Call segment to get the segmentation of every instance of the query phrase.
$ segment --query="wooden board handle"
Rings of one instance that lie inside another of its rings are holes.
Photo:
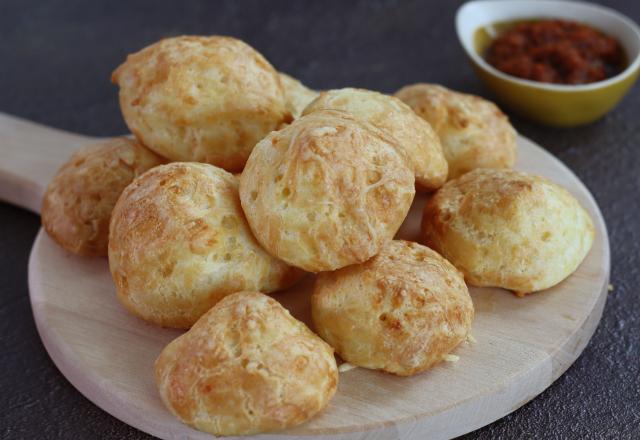
[[[68,159],[71,154],[82,146],[96,139],[67,132],[31,122],[2,113],[0,115],[0,201],[5,201],[30,210],[39,214],[43,194],[48,183],[61,165]]]

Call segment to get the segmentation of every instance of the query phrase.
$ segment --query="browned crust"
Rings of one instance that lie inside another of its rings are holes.
[[[448,179],[453,179],[476,168],[512,168],[516,158],[516,133],[505,114],[493,103],[477,96],[455,92],[439,85],[419,83],[403,87],[394,95],[407,104],[422,118],[430,123],[440,139],[443,151],[449,166]]]
[[[401,152],[414,172],[416,180],[416,188],[422,191],[432,191],[443,185],[447,178],[448,166],[438,137],[431,127],[429,123],[417,116],[411,108],[397,98],[370,90],[351,88],[346,88],[323,92],[305,109],[303,115],[320,110],[336,110],[348,112],[358,119],[368,122],[393,137]]]
[[[318,276],[312,298],[312,317],[319,335],[333,346],[341,357],[353,365],[382,370],[403,376],[417,374],[437,364],[465,338],[470,328],[474,313],[473,305],[461,273],[441,256],[432,250],[416,243],[395,240],[384,246],[380,253],[364,263],[347,267],[334,272],[325,272]]]
[[[202,315],[225,296],[241,290],[256,290],[270,292],[287,287],[299,279],[303,273],[268,254],[256,241],[248,226],[240,205],[237,178],[222,169],[206,164],[176,162],[153,169],[143,175],[126,188],[115,207],[111,221],[109,245],[109,262],[118,297],[128,310],[144,319],[162,326],[188,328]]]
[[[75,153],[60,169],[49,184],[45,192],[41,212],[42,224],[49,236],[67,251],[84,256],[107,256],[107,248],[110,216],[118,198],[126,186],[136,177],[151,168],[166,161],[144,147],[136,141],[125,137],[107,140],[87,147]]]
[[[156,382],[163,402],[181,421],[198,429],[217,435],[245,435],[284,429],[306,422],[326,406],[336,391],[338,380],[338,372],[332,348],[309,330],[304,324],[296,320],[276,301],[258,292],[240,292],[226,297],[208,312],[186,333],[169,344],[158,357],[155,367]]]
[[[478,286],[501,287],[521,293],[529,293],[551,287],[569,276],[586,256],[593,242],[594,228],[589,215],[569,193],[559,186],[541,177],[511,170],[478,169],[449,182],[428,201],[423,212],[422,231],[425,243],[439,252],[463,272],[468,283]]]
[[[270,253],[295,266],[314,272],[329,270],[364,261],[377,253],[380,247],[392,238],[406,216],[415,193],[413,175],[391,140],[373,126],[357,120],[347,113],[327,110],[312,113],[294,121],[290,126],[269,135],[256,146],[240,179],[240,194],[242,205],[253,232],[258,240]]]
[[[244,42],[230,37],[214,36],[207,37],[180,36],[161,40],[128,57],[126,61],[113,72],[111,81],[120,86],[120,105],[126,123],[139,140],[153,150],[175,161],[195,161],[211,163],[233,172],[241,171],[254,145],[269,132],[291,120],[291,115],[286,106],[286,99],[278,74],[264,57]]]

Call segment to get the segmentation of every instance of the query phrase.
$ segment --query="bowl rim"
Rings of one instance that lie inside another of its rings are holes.
[[[459,42],[469,57],[481,68],[491,74],[507,81],[534,88],[562,92],[573,92],[586,91],[603,88],[623,80],[637,72],[640,66],[640,50],[623,71],[610,78],[592,83],[574,85],[547,83],[520,78],[503,72],[490,65],[473,47],[468,47],[462,36],[463,28],[461,21],[461,15],[467,7],[478,4],[494,4],[502,2],[517,3],[535,3],[529,0],[472,0],[466,2],[457,9],[455,19],[456,31]],[[544,8],[544,4],[578,4],[595,10],[599,13],[609,15],[619,20],[635,34],[640,46],[640,27],[630,18],[612,8],[588,2],[573,0],[535,0],[536,4]]]

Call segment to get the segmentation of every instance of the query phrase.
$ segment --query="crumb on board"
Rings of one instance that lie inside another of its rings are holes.
[[[343,373],[349,371],[358,367],[347,362],[343,362],[338,368],[339,373]]]
[[[446,354],[444,355],[443,356],[443,361],[448,362],[454,363],[459,361],[460,357],[456,355],[450,354]]]
[[[613,284],[609,283],[607,287],[608,292],[612,292],[614,289],[614,288]]]
[[[470,333],[468,333],[466,337],[466,342],[473,344],[477,342],[476,338]]]
[[[562,317],[568,320],[572,321],[576,321],[576,319],[572,316],[568,314],[562,314]]]

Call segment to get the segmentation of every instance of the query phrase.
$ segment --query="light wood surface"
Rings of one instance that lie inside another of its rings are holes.
[[[502,417],[534,398],[562,374],[581,353],[597,326],[606,299],[609,273],[609,247],[605,224],[597,206],[587,189],[563,164],[527,139],[520,137],[517,168],[546,176],[567,188],[591,214],[597,230],[594,247],[576,273],[554,288],[521,299],[501,289],[471,289],[476,311],[472,334],[476,342],[465,342],[454,353],[461,357],[457,363],[444,363],[421,375],[402,378],[360,368],[341,373],[338,391],[328,409],[308,423],[290,431],[259,437],[273,439],[289,439],[297,436],[316,439],[431,439],[449,438],[474,430]],[[116,299],[106,259],[74,257],[56,246],[41,229],[32,250],[29,265],[29,282],[32,306],[39,333],[51,357],[62,372],[77,389],[101,408],[134,427],[164,439],[204,439],[213,437],[182,425],[162,407],[153,382],[153,362],[165,344],[178,335],[178,331],[157,328],[129,315]],[[51,129],[0,114],[0,198],[38,212],[43,188],[57,168],[71,152],[92,139]],[[313,280],[311,276],[294,288],[274,296],[300,318],[309,321],[308,297]],[[416,239],[424,198],[418,198],[399,234],[402,238]]]

